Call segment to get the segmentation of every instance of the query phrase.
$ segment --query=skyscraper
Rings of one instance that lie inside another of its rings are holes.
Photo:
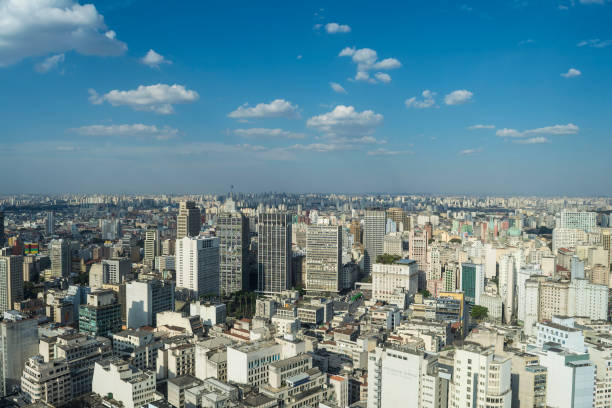
[[[10,255],[8,256],[0,256],[0,312],[13,309],[13,302],[23,299],[23,257],[20,255]]]
[[[144,248],[144,263],[149,266],[153,268],[155,257],[160,254],[160,246],[159,231],[155,228],[150,227],[146,231],[145,235]]]
[[[307,227],[306,260],[306,291],[339,292],[339,279],[342,268],[342,230],[340,226],[327,226],[311,225]]]
[[[229,199],[222,208],[218,216],[217,229],[217,236],[219,239],[220,263],[220,272],[219,281],[221,294],[227,295],[242,290],[248,289],[247,263],[248,259],[248,240],[249,226],[248,221],[244,214],[236,211],[233,201]]]
[[[66,277],[70,275],[71,271],[71,252],[70,243],[64,239],[53,239],[49,245],[49,252],[51,264],[52,276],[56,278]]]
[[[191,295],[197,297],[203,295],[219,295],[219,238],[198,236],[199,237],[184,237],[176,241],[176,282],[177,288],[188,289]]]
[[[26,318],[14,311],[4,314],[4,319],[0,324],[0,397],[13,393],[20,384],[20,380],[25,363],[28,358],[38,353],[38,322],[36,318]]]
[[[515,256],[511,254],[507,254],[502,257],[499,262],[499,292],[503,303],[504,323],[507,324],[511,323],[512,319],[515,314],[515,298],[516,288],[517,272],[520,267]]]
[[[46,234],[49,236],[53,234],[54,232],[54,213],[50,210],[47,214],[45,228]]]
[[[388,218],[394,221],[396,225],[397,231],[408,231],[410,228],[410,223],[406,213],[403,209],[394,207],[387,209],[386,213]]]
[[[127,276],[131,271],[131,263],[128,258],[116,258],[112,259],[102,260],[103,276],[108,278],[103,283],[119,284],[124,282]]]
[[[372,263],[375,263],[378,256],[383,254],[383,250],[386,221],[386,214],[384,210],[380,209],[369,209],[365,211],[363,236],[364,246],[364,271],[368,276],[371,272],[371,267]]]
[[[142,279],[129,282],[126,285],[126,315],[127,327],[136,329],[142,326],[156,326],[156,317],[157,313],[168,310],[173,311],[175,306],[174,291],[175,285],[173,281],[164,281],[156,279]]]
[[[4,245],[5,239],[4,219],[4,212],[0,210],[0,247]]]
[[[464,293],[466,301],[470,302],[473,304],[480,305],[480,297],[484,291],[484,274],[482,265],[470,263],[461,263],[461,289]]]
[[[291,281],[291,259],[292,255],[291,244],[291,218],[287,213],[281,212],[275,213],[264,213],[259,215],[258,224],[258,291],[265,293],[278,293],[284,290],[289,289]]]
[[[201,227],[201,216],[199,208],[196,207],[194,201],[185,201],[180,203],[178,216],[177,217],[177,240],[187,236],[191,237],[199,235]]]

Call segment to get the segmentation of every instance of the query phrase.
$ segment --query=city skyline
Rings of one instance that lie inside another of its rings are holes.
[[[232,184],[239,191],[342,191],[348,193],[399,191],[452,194],[603,195],[612,188],[607,152],[612,148],[606,119],[612,105],[608,97],[612,86],[607,69],[612,62],[611,2],[607,1],[469,2],[436,1],[425,4],[314,3],[253,5],[242,1],[232,8],[215,4],[188,2],[170,5],[162,2],[53,0],[48,2],[1,0],[0,19],[9,23],[0,32],[0,74],[3,80],[0,108],[6,114],[0,142],[4,154],[0,170],[12,176],[3,180],[2,190],[8,193],[81,191],[89,193],[227,191]],[[128,173],[139,174],[137,179],[124,176]]]

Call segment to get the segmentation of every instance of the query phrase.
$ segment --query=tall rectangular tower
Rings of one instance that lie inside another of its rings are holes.
[[[228,211],[222,210],[218,216],[217,229],[217,237],[219,238],[220,256],[220,292],[225,295],[248,289],[247,263],[248,251],[248,239],[249,227],[247,218],[241,213],[237,211]]]
[[[265,293],[279,293],[284,290],[289,289],[291,281],[291,259],[292,255],[291,244],[291,218],[287,213],[281,212],[276,213],[265,213],[259,215],[258,226],[258,291]]]
[[[364,271],[368,276],[371,272],[371,265],[376,262],[376,258],[383,253],[384,238],[386,223],[386,214],[384,210],[380,209],[369,209],[365,211],[363,238],[364,244]]]
[[[340,226],[326,226],[312,225],[307,227],[306,250],[306,290],[310,291],[325,292],[339,292],[339,279],[342,266],[342,231]]]
[[[199,237],[185,237],[176,241],[176,284],[177,288],[189,289],[190,294],[197,297],[203,295],[219,295],[219,238],[198,236]]]
[[[180,203],[179,212],[177,219],[177,240],[187,236],[191,237],[199,235],[201,227],[201,214],[199,208],[196,207],[194,201],[185,201]]]

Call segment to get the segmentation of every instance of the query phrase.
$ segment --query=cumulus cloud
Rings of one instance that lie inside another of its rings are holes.
[[[186,89],[183,85],[170,85],[160,84],[146,86],[140,85],[137,89],[124,91],[122,90],[113,90],[103,95],[99,95],[95,90],[90,89],[90,102],[94,104],[100,104],[107,102],[114,106],[126,105],[131,107],[136,110],[147,111],[152,111],[161,114],[170,114],[174,112],[173,105],[178,104],[191,103],[198,100],[200,95],[195,91]]]
[[[496,127],[493,125],[478,124],[470,126],[466,129],[470,130],[487,129],[493,129]]]
[[[570,68],[566,73],[561,73],[560,75],[563,77],[567,78],[571,78],[579,76],[582,74],[581,71],[578,70],[574,68]]]
[[[35,67],[36,71],[40,73],[45,73],[57,67],[65,61],[65,54],[59,54],[53,55],[45,59],[39,63]]]
[[[342,85],[339,84],[335,82],[330,82],[330,86],[333,90],[334,92],[338,93],[342,93],[346,94],[347,92]]]
[[[298,133],[285,130],[278,128],[249,128],[247,129],[235,129],[234,132],[236,135],[247,138],[257,138],[261,137],[266,138],[275,138],[298,139],[306,137],[303,133]]]
[[[534,135],[564,135],[575,134],[579,132],[579,127],[571,123],[564,125],[555,125],[521,131],[515,129],[509,128],[505,128],[497,130],[496,134],[498,137],[509,138],[521,138],[528,137]]]
[[[409,154],[413,154],[413,152],[409,150],[391,150],[383,148],[377,148],[379,149],[372,150],[367,152],[367,155],[372,156],[391,156]]]
[[[372,135],[377,127],[383,122],[383,115],[376,113],[371,110],[367,110],[359,112],[352,106],[337,105],[332,111],[316,116],[312,117],[307,120],[307,126],[319,130],[329,137],[346,137],[352,140]]]
[[[178,134],[178,130],[167,126],[163,127],[158,127],[154,125],[147,125],[136,123],[138,124],[104,125],[91,125],[70,129],[71,132],[84,136],[101,137],[111,137],[115,136],[122,137],[145,138],[153,138],[159,140],[166,140],[175,138]]]
[[[75,51],[83,55],[114,56],[123,54],[127,48],[126,44],[116,39],[116,34],[107,28],[104,22],[104,17],[98,12],[93,4],[80,5],[76,0],[0,0],[0,66],[8,66],[29,57],[64,53],[70,51]]]
[[[577,46],[579,47],[583,47],[600,48],[604,48],[609,46],[612,45],[612,40],[590,39],[588,40],[584,40],[578,43]]]
[[[444,96],[444,101],[446,105],[458,105],[466,103],[470,101],[473,97],[473,93],[467,90],[463,89],[464,90],[456,90]]]
[[[422,93],[423,100],[418,100],[415,96],[405,100],[405,104],[408,109],[412,107],[421,109],[426,108],[435,107],[435,97],[436,93],[429,90],[424,90]]]
[[[549,143],[550,141],[546,137],[542,136],[537,136],[539,137],[534,137],[526,139],[519,139],[514,141],[515,143],[524,144],[536,144]]]
[[[366,81],[371,83],[382,82],[390,82],[391,78],[389,74],[378,72],[374,74],[374,78],[370,77],[369,71],[380,71],[396,69],[401,67],[400,61],[394,58],[387,58],[382,60],[378,60],[378,56],[375,50],[368,48],[357,49],[354,47],[346,47],[339,53],[339,57],[350,57],[357,66],[357,71],[354,80],[359,81]]]
[[[253,107],[246,103],[236,109],[228,114],[228,117],[236,119],[265,118],[276,118],[280,117],[289,118],[299,118],[299,113],[298,106],[294,105],[290,102],[283,99],[277,99],[269,103],[260,103]]]
[[[172,62],[168,60],[163,56],[159,54],[152,49],[150,49],[147,53],[141,60],[142,63],[152,68],[159,68],[160,65],[165,64],[172,64]]]
[[[467,148],[469,149],[464,149],[459,151],[459,155],[463,155],[462,156],[475,154],[483,151],[483,149],[481,148]]]
[[[350,26],[336,23],[329,23],[325,25],[325,29],[327,33],[331,34],[342,33],[348,33],[352,30]]]

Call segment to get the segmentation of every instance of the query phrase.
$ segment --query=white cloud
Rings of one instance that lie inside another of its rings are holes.
[[[57,67],[65,61],[65,54],[59,54],[53,55],[47,58],[35,66],[36,71],[40,73],[45,73]]]
[[[154,125],[134,124],[122,124],[120,125],[91,125],[70,129],[70,131],[84,136],[88,136],[111,137],[116,136],[123,137],[146,138],[153,138],[159,140],[166,140],[175,138],[178,134],[178,130],[167,126],[163,127],[158,127]]]
[[[152,68],[158,68],[162,64],[172,64],[172,62],[166,59],[161,55],[156,52],[151,48],[147,53],[141,60],[142,63]]]
[[[307,126],[318,130],[324,133],[329,137],[346,137],[354,140],[366,136],[370,136],[383,121],[383,115],[376,113],[371,110],[366,110],[358,113],[353,106],[338,105],[331,111],[327,113],[312,117],[307,120]]]
[[[374,74],[374,77],[379,81],[383,83],[387,83],[391,82],[391,76],[386,73],[378,72]]]
[[[559,5],[558,8],[560,10],[568,10],[569,8],[568,6],[564,5]]]
[[[325,25],[326,32],[330,34],[343,33],[348,33],[351,31],[351,27],[347,25],[344,25],[336,23],[329,23]]]
[[[297,55],[296,59],[299,60],[300,60],[304,57],[300,54],[298,55]]]
[[[73,50],[84,55],[112,56],[121,55],[126,51],[127,47],[123,42],[118,41],[113,31],[109,31],[104,22],[104,17],[98,12],[93,4],[87,4],[81,5],[73,0],[0,0],[0,66],[7,66],[18,62],[28,57],[63,53]]]
[[[391,156],[407,154],[411,154],[415,153],[409,150],[391,150],[383,148],[377,148],[379,149],[372,150],[367,152],[367,155],[372,156]]]
[[[579,132],[579,127],[571,123],[564,125],[555,125],[521,131],[515,129],[509,128],[505,128],[497,130],[496,134],[498,137],[511,138],[520,138],[527,137],[531,135],[564,135],[575,134]]]
[[[487,129],[493,129],[496,127],[493,125],[478,124],[470,126],[466,129],[470,130]]]
[[[303,133],[299,133],[288,131],[278,128],[250,128],[248,129],[235,129],[234,132],[236,135],[247,138],[253,138],[262,137],[275,138],[298,139],[306,137]]]
[[[483,151],[483,149],[481,148],[467,148],[469,149],[464,149],[459,151],[459,155],[470,155],[478,153]]]
[[[463,89],[464,90],[456,90],[444,96],[444,101],[446,105],[458,105],[466,103],[470,101],[473,97],[473,93],[467,90]]]
[[[581,71],[578,70],[574,68],[570,68],[566,73],[561,73],[560,75],[563,77],[567,78],[571,78],[579,76],[582,74]]]
[[[527,39],[525,40],[521,40],[518,44],[519,46],[533,43],[535,41],[532,39]]]
[[[536,144],[549,143],[550,141],[546,137],[542,136],[537,136],[539,137],[534,137],[526,139],[519,139],[514,141],[515,143],[524,144]]]
[[[609,46],[612,45],[612,40],[590,39],[588,40],[584,40],[578,43],[577,46],[579,47],[583,47],[587,46],[593,48],[604,48]]]
[[[426,108],[435,107],[435,101],[434,96],[435,98],[436,93],[429,90],[423,90],[422,95],[423,99],[418,101],[416,97],[412,97],[406,100],[405,103],[406,107],[408,108],[412,107],[421,109]]]
[[[351,57],[352,61],[357,65],[357,71],[354,80],[359,81],[366,81],[371,83],[382,82],[390,82],[391,78],[390,75],[379,72],[373,75],[376,79],[370,77],[369,71],[378,71],[396,69],[401,67],[400,61],[394,58],[387,58],[379,61],[377,53],[375,50],[368,48],[357,49],[354,47],[346,47],[337,55],[340,57]]]
[[[580,0],[578,1],[582,4],[594,4],[603,5],[605,2],[605,0]]]
[[[280,117],[291,118],[299,118],[299,113],[298,106],[294,105],[290,102],[283,99],[277,99],[269,103],[260,103],[253,107],[250,107],[248,103],[244,104],[228,114],[228,117],[238,119],[261,118],[276,118]]]
[[[147,86],[141,85],[136,89],[124,91],[120,90],[113,90],[103,95],[98,95],[95,90],[90,89],[90,102],[94,104],[101,104],[106,101],[113,106],[127,105],[136,110],[151,111],[161,114],[168,114],[173,113],[173,104],[190,103],[195,102],[200,98],[196,91],[186,89],[183,85],[171,85],[161,84]]]
[[[346,94],[347,92],[342,85],[339,84],[335,82],[330,82],[330,87],[337,93],[342,93]]]

